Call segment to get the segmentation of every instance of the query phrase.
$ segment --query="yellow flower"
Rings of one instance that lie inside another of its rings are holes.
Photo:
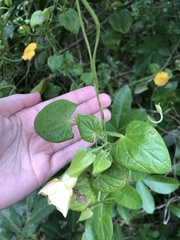
[[[169,78],[168,73],[164,72],[160,72],[156,74],[154,78],[154,81],[155,85],[160,86],[164,86],[169,80]]]
[[[61,212],[62,213],[64,217],[66,217],[68,212],[69,206],[73,192],[72,187],[75,186],[76,182],[77,182],[77,178],[69,178],[71,177],[67,175],[69,174],[65,174],[66,176],[64,180],[63,178],[60,180],[56,178],[51,181],[44,186],[39,192],[39,194],[41,194],[44,196],[48,196],[48,204],[56,206],[57,210]],[[70,185],[67,184],[71,183],[70,184]]]
[[[31,60],[34,55],[35,55],[35,51],[33,51],[37,48],[37,44],[35,43],[30,43],[25,49],[23,54],[22,59],[27,60]]]

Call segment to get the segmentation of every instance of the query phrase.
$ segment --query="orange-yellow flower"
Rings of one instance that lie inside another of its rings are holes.
[[[159,86],[163,86],[169,81],[169,77],[167,72],[160,72],[156,74],[154,78],[154,81],[155,85]]]
[[[37,44],[35,43],[30,43],[25,49],[23,54],[22,59],[27,60],[31,60],[34,55],[35,55],[35,51],[33,51],[37,48]]]

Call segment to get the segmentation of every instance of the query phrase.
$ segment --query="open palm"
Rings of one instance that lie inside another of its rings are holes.
[[[57,144],[47,142],[37,135],[34,130],[34,120],[38,112],[49,103],[58,99],[66,99],[76,103],[77,107],[75,113],[86,114],[93,114],[99,117],[100,115],[95,92],[93,87],[86,87],[66,94],[45,102],[37,104],[40,100],[40,96],[38,93],[32,94],[15,95],[0,99],[0,209],[5,208],[17,202],[25,197],[41,186],[44,183],[53,175],[70,161],[77,150],[82,146],[89,147],[93,144],[91,144],[83,141],[80,136],[76,127],[77,126],[73,126],[74,137],[75,138],[66,142]],[[110,120],[110,112],[106,109],[111,103],[109,96],[105,94],[101,94],[100,97],[106,121]]]

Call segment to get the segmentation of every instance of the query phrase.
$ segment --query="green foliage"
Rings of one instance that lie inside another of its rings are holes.
[[[1,235],[3,238],[1,239],[8,239],[8,237],[11,237],[11,239],[25,239],[30,238],[35,231],[39,228],[39,224],[43,221],[43,219],[53,212],[54,208],[55,207],[47,207],[46,199],[39,198],[35,197],[37,193],[38,192],[35,192],[23,201],[12,207],[1,211],[0,214],[0,225],[1,223],[0,231]]]
[[[159,174],[167,173],[171,171],[171,164],[169,154],[165,144],[162,139],[158,132],[149,124],[141,121],[132,121],[127,127],[125,136],[118,140],[112,147],[112,155],[116,162],[117,162],[124,167],[131,170],[148,173],[161,173]]]
[[[97,145],[88,150],[82,148],[75,155],[70,169],[71,174],[82,173],[75,187],[67,219],[63,219],[51,206],[47,206],[46,199],[38,196],[36,192],[31,195],[21,202],[0,212],[0,235],[2,239],[85,239],[89,240],[100,239],[133,239],[137,240],[148,239],[179,239],[180,234],[179,229],[180,207],[179,203],[180,145],[179,115],[180,109],[179,70],[179,16],[177,11],[180,7],[179,1],[155,1],[151,0],[125,1],[94,0],[89,2],[98,16],[101,28],[101,34],[96,64],[100,92],[105,92],[109,93],[113,101],[111,108],[112,118],[106,125],[107,137],[101,123],[96,117],[77,115],[72,122],[71,116],[76,108],[75,104],[63,100],[50,104],[40,112],[35,121],[35,131],[47,141],[60,142],[73,138],[71,123],[77,124],[82,138],[86,141],[93,142],[98,137]],[[94,75],[89,65],[88,53],[80,29],[80,23],[76,4],[72,1],[7,1],[0,1],[0,98],[16,93],[40,92],[43,100],[50,99],[66,92],[87,85],[93,85]],[[80,0],[85,28],[91,46],[93,46],[96,32],[91,17],[87,12]],[[155,74],[162,71],[166,71],[170,77],[169,82],[164,86],[160,87],[155,85],[153,81]],[[37,44],[34,57],[28,62],[21,59],[25,47],[32,42]],[[159,117],[153,105],[161,103],[164,118],[161,123],[155,125],[147,120],[149,114],[155,121]],[[171,158],[172,169],[169,167]]]
[[[35,130],[41,137],[47,141],[54,142],[56,143],[65,141],[73,138],[74,135],[71,128],[70,124],[71,120],[70,118],[76,108],[75,104],[69,101],[65,100],[59,100],[57,101],[52,103],[46,106],[36,117],[34,124]]]
[[[88,142],[94,142],[94,136],[102,133],[103,129],[101,123],[96,117],[92,115],[87,115],[85,116],[78,114],[76,116],[76,121],[80,134],[82,138],[83,139]]]
[[[59,22],[61,26],[62,26],[69,31],[76,35],[78,34],[80,26],[78,14],[77,13],[74,9],[70,8],[64,13],[62,13],[59,17]]]

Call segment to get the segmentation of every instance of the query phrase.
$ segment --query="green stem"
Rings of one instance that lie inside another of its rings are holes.
[[[167,67],[165,66],[169,65],[169,63],[173,56],[179,45],[180,41],[180,39],[179,39],[176,45],[172,51],[169,57],[164,65],[161,69],[160,71],[162,71]]]
[[[20,84],[24,79],[25,79],[29,72],[30,68],[30,61],[28,61],[27,66],[27,70],[25,74],[20,80],[16,86],[16,89]],[[27,86],[27,81],[26,84]]]
[[[76,5],[79,17],[80,24],[83,35],[85,41],[89,56],[89,57],[91,61],[92,57],[90,46],[89,41],[87,37],[83,21],[81,13],[80,5],[79,4],[79,0],[76,0]]]
[[[106,131],[107,135],[114,137],[116,137],[120,138],[125,137],[124,135],[116,132]]]
[[[92,55],[91,50],[88,38],[87,37],[83,21],[81,13],[80,5],[79,4],[79,0],[76,0],[76,4],[80,22],[80,24],[83,34],[89,55],[90,61],[90,65],[93,76],[93,82],[96,92],[97,99],[100,111],[102,124],[105,131],[105,135],[104,140],[106,143],[107,139],[106,128],[103,110],[101,104],[99,96],[99,89],[97,76],[96,67],[96,57],[98,45],[100,37],[100,24],[98,19],[96,15],[93,10],[89,4],[86,0],[82,0],[82,2],[89,13],[92,17],[95,23],[96,29],[96,35],[95,44],[93,52],[93,54]]]

